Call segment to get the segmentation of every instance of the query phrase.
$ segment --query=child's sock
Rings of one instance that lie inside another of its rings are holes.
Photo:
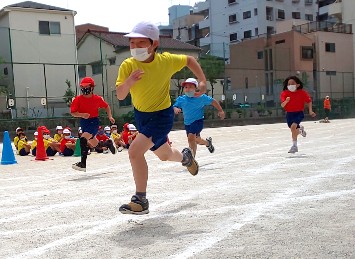
[[[295,141],[293,141],[293,146],[297,146],[297,140]]]

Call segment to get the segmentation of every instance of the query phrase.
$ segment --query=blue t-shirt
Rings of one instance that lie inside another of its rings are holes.
[[[211,97],[204,94],[198,97],[189,97],[185,95],[179,96],[176,100],[175,104],[172,106],[183,109],[182,110],[184,115],[184,123],[185,125],[189,125],[193,123],[194,121],[199,120],[204,118],[204,107],[211,104],[214,99]]]

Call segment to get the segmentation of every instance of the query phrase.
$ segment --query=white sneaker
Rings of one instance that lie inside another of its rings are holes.
[[[292,146],[288,152],[289,153],[294,153],[298,152],[298,147],[296,146]]]
[[[300,125],[299,131],[302,136],[305,137],[306,137],[307,134],[305,130],[304,131],[304,126]]]

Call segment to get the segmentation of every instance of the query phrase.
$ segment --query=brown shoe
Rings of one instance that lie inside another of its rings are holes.
[[[187,167],[188,171],[194,176],[198,174],[199,166],[197,162],[194,158],[192,151],[190,148],[184,148],[182,151],[183,157],[184,159],[182,160],[186,162],[182,162],[182,165]]]

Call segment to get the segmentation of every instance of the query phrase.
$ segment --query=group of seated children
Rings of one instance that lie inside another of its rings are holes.
[[[138,133],[136,127],[132,124],[125,123],[122,132],[118,134],[117,125],[107,126],[103,129],[101,125],[96,137],[100,143],[94,148],[89,149],[98,153],[108,153],[109,149],[114,155],[116,151],[121,152],[124,148],[128,149],[130,145]],[[73,137],[70,127],[63,128],[62,126],[57,126],[53,139],[50,135],[50,130],[43,126],[42,125],[43,141],[45,150],[47,156],[53,156],[58,153],[62,156],[72,156],[75,150],[77,138]],[[14,144],[18,154],[21,156],[25,156],[31,154],[36,157],[36,155],[38,132],[34,132],[34,137],[33,141],[29,141],[23,129],[19,127],[16,130],[16,135],[14,139]],[[78,133],[78,138],[83,133],[79,126]]]

